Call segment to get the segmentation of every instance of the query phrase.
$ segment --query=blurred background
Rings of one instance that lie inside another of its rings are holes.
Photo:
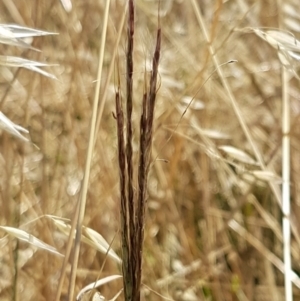
[[[146,224],[143,271],[143,300],[163,300],[159,294],[173,300],[187,301],[202,300],[284,300],[284,279],[282,271],[281,190],[281,166],[282,62],[278,57],[278,49],[270,45],[271,38],[278,39],[280,28],[295,41],[300,33],[299,3],[295,0],[241,0],[215,1],[162,0],[160,7],[162,46],[153,148],[153,161],[149,176],[147,220]],[[57,80],[23,68],[0,67],[0,110],[13,122],[29,130],[29,137],[36,146],[19,140],[2,130],[0,137],[0,225],[24,230],[57,249],[61,253],[65,252],[67,238],[47,215],[72,219],[84,172],[97,68],[105,1],[78,0],[68,1],[18,1],[1,0],[0,15],[2,24],[15,24],[60,34],[34,38],[31,45],[41,52],[1,44],[1,54],[21,57],[50,64],[43,69],[55,76]],[[101,96],[106,88],[107,96],[94,151],[84,224],[102,235],[120,256],[119,219],[119,197],[116,122],[113,117],[117,76],[121,78],[121,88],[125,91],[126,23],[114,64],[114,73],[110,79],[108,73],[126,0],[111,0],[103,72]],[[0,229],[0,300],[54,300],[63,261],[61,257],[9,236]],[[138,154],[138,128],[145,77],[150,73],[157,26],[158,0],[136,0],[134,71],[134,120],[136,124],[134,150]],[[292,245],[292,268],[299,274],[300,160],[299,125],[300,99],[297,51],[293,55],[283,48],[283,53],[288,54],[291,137],[291,198],[293,230]],[[97,279],[120,273],[120,266],[89,245],[82,244],[76,283],[76,292]],[[120,290],[123,281],[117,280],[101,287],[101,294],[109,300]],[[67,299],[69,265],[61,299]],[[253,148],[253,143],[268,171],[264,170]],[[294,286],[294,300],[300,300],[299,288]],[[248,127],[252,140],[246,135],[242,123]]]

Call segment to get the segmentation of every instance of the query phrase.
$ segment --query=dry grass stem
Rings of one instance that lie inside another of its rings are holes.
[[[89,183],[91,166],[93,150],[94,150],[96,127],[98,107],[100,90],[100,85],[101,81],[104,56],[105,45],[110,3],[110,0],[106,1],[102,35],[99,53],[98,71],[97,78],[97,82],[93,104],[92,116],[91,121],[89,132],[89,140],[84,176],[79,200],[79,206],[78,215],[75,214],[76,228],[73,254],[71,275],[69,284],[68,299],[69,301],[73,300],[74,293],[75,289],[75,284],[78,262],[80,247],[82,230],[83,220],[84,219],[86,203],[88,187]],[[70,230],[70,236],[73,237],[73,232]],[[77,208],[74,212],[77,213]]]

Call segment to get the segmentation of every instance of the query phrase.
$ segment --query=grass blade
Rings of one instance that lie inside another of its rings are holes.
[[[30,234],[23,230],[16,228],[4,226],[0,226],[0,228],[12,236],[18,239],[26,242],[38,248],[46,250],[52,253],[63,257],[63,255],[57,251],[57,249],[45,243],[34,236]]]

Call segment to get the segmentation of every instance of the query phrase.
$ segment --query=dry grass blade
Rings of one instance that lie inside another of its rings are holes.
[[[59,229],[59,230],[67,236],[69,236],[71,227],[69,223],[71,221],[68,219],[62,218],[50,215],[47,215],[47,217],[51,219]]]
[[[27,38],[50,35],[55,35],[56,33],[49,32],[30,28],[12,24],[0,24],[0,43],[15,46],[37,50],[37,49],[28,44],[24,41],[21,39]]]
[[[300,79],[300,78],[295,67],[300,60],[300,42],[291,33],[279,30],[268,30],[264,31],[257,28],[252,29],[255,33],[257,35],[268,43],[277,50],[278,57],[281,63],[284,67],[290,71],[292,71],[296,78]]]
[[[165,277],[157,280],[157,285],[160,287],[167,286],[174,281],[179,278],[179,279],[183,279],[183,278],[191,273],[196,271],[201,267],[202,263],[203,262],[199,259],[195,261],[194,261],[187,266],[183,267],[180,271],[176,272]]]
[[[57,33],[44,31],[26,27],[14,24],[0,24],[0,44],[1,42],[1,37],[14,38],[18,39],[21,38],[33,37],[42,36],[53,35],[57,35]]]
[[[67,13],[71,12],[72,10],[73,4],[72,6],[72,1],[70,0],[60,0],[61,3]]]
[[[122,261],[119,257],[114,251],[104,238],[99,233],[92,229],[87,227],[83,227],[83,232],[82,234],[84,239],[83,241],[94,247],[101,252],[101,253],[106,254],[120,264]]]
[[[231,138],[230,136],[220,131],[213,129],[209,129],[205,128],[207,129],[201,129],[201,135],[203,135],[211,139],[214,139],[219,140],[217,139],[227,140]]]
[[[38,248],[46,250],[54,254],[61,256],[64,256],[56,250],[57,249],[45,243],[34,236],[30,234],[23,230],[16,228],[4,226],[0,226],[0,229],[4,230],[5,232],[18,239],[26,242]]]
[[[103,236],[94,230],[90,228],[83,226],[81,240],[85,243],[89,245],[98,251],[104,254],[106,254],[113,259],[118,263],[122,262],[121,261],[121,260],[111,247],[111,246],[103,237]],[[70,234],[71,229],[70,220],[54,216],[50,216],[48,215],[58,228],[59,230],[67,236],[71,235]]]
[[[91,300],[92,301],[103,301],[101,300],[105,301],[105,297],[98,292],[95,292]]]
[[[181,99],[180,108],[183,107],[184,107],[184,109],[188,106],[190,108],[196,110],[201,110],[205,108],[205,104],[200,100],[190,96],[185,96]]]
[[[230,156],[232,158],[241,162],[248,164],[254,165],[258,165],[258,163],[249,155],[245,152],[241,150],[231,146],[223,145],[225,146],[219,146],[219,150],[220,149]]]
[[[0,113],[0,129],[1,129],[16,137],[21,140],[25,142],[29,142],[29,139],[23,136],[20,132],[29,133],[26,129],[20,126],[15,124],[10,120],[1,112]]]
[[[273,172],[269,171],[254,170],[250,172],[258,179],[264,181],[273,181],[275,183],[282,183],[282,178],[281,178]]]
[[[82,188],[79,200],[78,215],[75,216],[76,226],[76,233],[74,247],[74,251],[72,263],[72,267],[69,285],[68,294],[69,301],[73,300],[77,270],[79,255],[81,238],[83,221],[85,213],[86,205],[87,194],[89,182],[93,151],[94,151],[97,116],[98,107],[100,91],[100,85],[102,76],[102,72],[104,57],[104,53],[105,47],[109,12],[110,2],[111,1],[107,0],[105,4],[105,9],[103,25],[102,31],[101,42],[99,50],[99,57],[97,79],[97,85],[96,85],[93,103],[92,114],[90,122],[89,135],[89,140],[87,152],[86,159]],[[72,236],[72,233],[69,234]]]
[[[97,288],[105,284],[118,279],[122,278],[122,276],[120,275],[112,275],[107,277],[106,277],[95,282],[91,283],[83,288],[84,289],[81,289],[76,298],[76,300],[81,300],[84,294],[91,290],[95,288]]]
[[[40,67],[53,66],[50,64],[39,62],[34,61],[18,57],[10,56],[6,56],[0,55],[0,65],[8,67],[20,67],[25,68],[29,70],[34,71],[52,79],[57,79],[54,75],[39,68]]]
[[[258,28],[252,28],[255,34],[256,34],[267,42],[273,47],[277,49],[281,48],[286,50],[287,51],[294,51],[299,52],[300,50],[300,43],[295,37],[293,34],[280,30],[266,30],[264,31]]]

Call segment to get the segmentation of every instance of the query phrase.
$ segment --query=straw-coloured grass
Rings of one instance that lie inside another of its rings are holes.
[[[300,24],[297,1],[166,1],[122,0],[100,1],[54,1],[1,1],[0,6],[1,23],[0,28],[0,130],[0,235],[0,300],[82,300],[144,300],[293,300],[300,299],[299,260],[299,181],[299,40]]]

